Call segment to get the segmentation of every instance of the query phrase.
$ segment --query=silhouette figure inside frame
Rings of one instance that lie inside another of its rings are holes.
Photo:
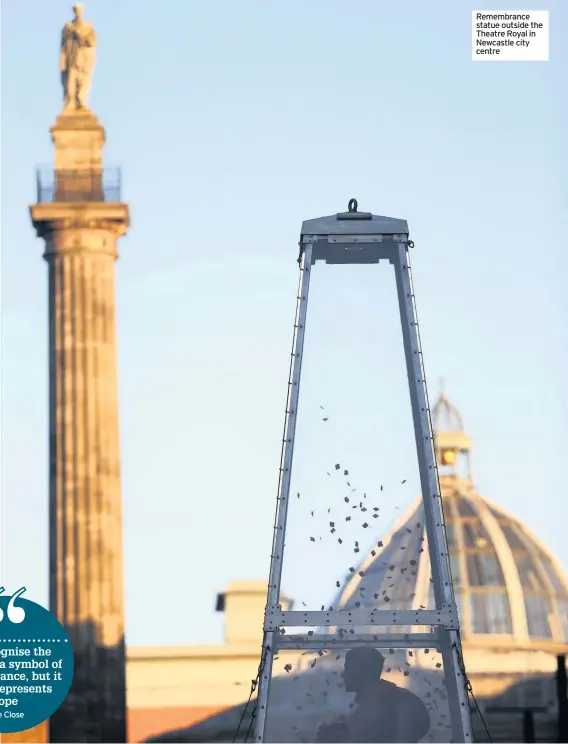
[[[345,691],[356,693],[354,711],[348,716],[342,716],[329,723],[323,723],[318,729],[316,742],[403,742],[407,743],[418,742],[427,734],[430,728],[430,716],[424,703],[413,693],[381,678],[385,660],[384,656],[375,648],[360,647],[349,650],[346,655],[344,668],[342,675]]]

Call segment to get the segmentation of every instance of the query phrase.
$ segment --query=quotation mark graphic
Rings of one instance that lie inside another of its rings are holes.
[[[14,624],[18,624],[23,622],[26,616],[23,608],[14,605],[15,601],[24,593],[26,592],[26,587],[22,587],[12,595],[9,601],[6,613],[8,620]],[[0,607],[0,623],[4,618],[4,611]],[[0,594],[4,593],[4,587],[0,587]]]

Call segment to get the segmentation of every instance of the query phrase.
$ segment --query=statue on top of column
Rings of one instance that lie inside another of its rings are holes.
[[[91,23],[83,19],[83,3],[76,3],[73,7],[74,16],[73,20],[65,24],[62,33],[60,53],[60,61],[61,79],[63,87],[65,109],[88,109],[88,99],[91,86],[95,62],[96,35]]]

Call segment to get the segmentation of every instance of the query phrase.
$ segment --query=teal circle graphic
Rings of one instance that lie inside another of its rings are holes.
[[[32,601],[21,598],[26,590],[24,586],[10,596],[3,595],[4,588],[0,586],[0,733],[15,733],[34,727],[49,718],[62,704],[71,686],[74,668],[73,652],[68,635],[57,619],[46,609]]]

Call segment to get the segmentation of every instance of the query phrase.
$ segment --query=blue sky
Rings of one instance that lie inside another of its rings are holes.
[[[473,473],[479,490],[525,520],[568,567],[565,464],[567,447],[566,238],[568,231],[566,82],[568,54],[561,46],[568,16],[564,0],[520,2],[513,8],[551,10],[551,62],[472,64],[470,57],[471,9],[496,8],[446,0],[429,3],[233,0],[174,0],[168,3],[92,0],[84,12],[98,30],[99,46],[91,106],[107,130],[106,164],[123,167],[124,197],[131,204],[132,228],[120,245],[117,293],[125,548],[127,639],[131,644],[216,642],[222,639],[222,618],[213,612],[215,595],[229,580],[267,577],[297,277],[297,243],[302,220],[343,210],[353,196],[364,210],[408,219],[415,245],[412,257],[430,393],[441,375],[474,440]],[[57,67],[59,32],[70,15],[70,0],[31,0],[2,4],[2,420],[3,582],[7,587],[26,584],[30,597],[47,601],[47,270],[26,209],[34,200],[34,168],[53,159],[49,131],[62,104]],[[358,486],[383,499],[375,533],[381,533],[419,490],[392,271],[387,265],[357,271],[317,265],[311,299],[293,489],[307,495],[293,515],[284,589],[307,602],[327,601],[351,560],[336,552],[325,559],[301,544],[308,503],[322,509],[336,497],[325,473],[338,460],[356,475]],[[320,404],[330,413],[322,423]]]

